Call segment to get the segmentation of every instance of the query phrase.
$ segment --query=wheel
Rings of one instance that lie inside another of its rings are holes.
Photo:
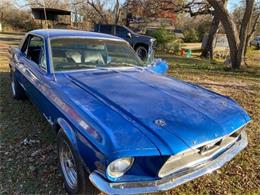
[[[10,72],[11,80],[11,88],[12,94],[14,98],[14,99],[19,100],[21,100],[26,99],[26,95],[24,90],[17,80],[16,79],[13,71]]]
[[[260,48],[260,44],[258,43],[256,48],[259,50]]]
[[[135,50],[140,59],[144,61],[147,60],[148,55],[148,51],[146,47],[143,46],[139,46],[135,48],[137,49]]]
[[[69,194],[98,194],[98,190],[97,190],[88,179],[88,175],[84,169],[84,168],[79,157],[75,151],[74,150],[71,144],[65,134],[62,130],[60,130],[57,135],[58,152],[59,162],[59,167],[63,177],[65,188],[65,189],[68,193]]]

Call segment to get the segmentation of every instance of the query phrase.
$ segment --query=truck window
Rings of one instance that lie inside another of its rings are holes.
[[[116,36],[124,38],[128,37],[127,36],[128,30],[123,27],[119,26],[116,26]]]
[[[102,33],[109,34],[113,34],[112,31],[112,26],[110,25],[100,25],[100,32]]]
[[[99,25],[95,25],[94,30],[94,32],[99,32]]]

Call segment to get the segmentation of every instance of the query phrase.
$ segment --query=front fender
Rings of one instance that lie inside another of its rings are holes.
[[[78,146],[77,140],[76,133],[71,126],[66,120],[62,118],[58,118],[57,120],[57,124],[60,126],[60,130],[62,130],[65,134],[66,136],[69,140],[72,145],[74,150],[77,154],[86,172],[90,173],[89,164],[83,160],[83,158],[80,153]]]
[[[78,150],[77,149],[77,141],[76,136],[74,131],[68,122],[62,118],[58,118],[57,121],[57,122],[61,129],[65,134],[69,140],[72,145],[73,145],[74,149]]]

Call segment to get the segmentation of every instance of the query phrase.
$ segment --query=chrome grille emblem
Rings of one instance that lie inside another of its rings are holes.
[[[157,119],[154,121],[157,126],[162,127],[166,126],[166,124],[167,124],[165,120],[161,119]]]
[[[200,152],[198,153],[202,154],[202,155],[210,152],[220,145],[222,140],[218,140],[218,141],[213,142],[203,146],[199,148],[200,150]]]

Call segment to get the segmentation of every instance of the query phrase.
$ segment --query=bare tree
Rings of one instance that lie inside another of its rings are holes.
[[[212,59],[213,59],[213,43],[215,36],[217,33],[219,29],[220,23],[220,21],[218,17],[216,16],[214,16],[211,24],[210,30],[207,36],[207,40],[205,46],[202,51],[201,56],[202,57],[208,58],[208,57]]]
[[[50,8],[51,8],[68,9],[69,3],[70,5],[69,0],[25,0],[25,5],[24,3],[23,7],[28,7],[26,6],[33,7],[45,7],[43,6]]]
[[[74,0],[77,1],[73,3],[73,6],[77,6],[79,10],[83,13],[94,23],[113,23],[117,24],[119,22],[121,10],[121,5],[119,0],[108,0],[110,1],[104,0]]]
[[[162,12],[169,12],[177,14],[180,13],[188,13],[191,17],[195,16],[202,15],[210,14],[213,10],[211,9],[211,5],[205,0],[188,0],[190,1],[184,0],[159,0],[161,1],[155,0],[127,0],[125,4],[126,8],[128,6],[133,8],[133,13],[137,12],[141,10],[142,12],[138,15],[140,16],[150,18],[154,18],[160,16]]]
[[[202,51],[201,56],[202,57],[213,59],[214,55],[212,54],[214,54],[213,47],[213,42],[215,38],[215,37],[218,32],[220,25],[220,21],[218,17],[214,13],[213,11],[213,18],[210,29],[208,34],[207,39],[205,46]],[[225,0],[223,0],[223,2],[227,3],[227,1]],[[228,4],[224,4],[226,5]]]
[[[105,5],[105,2],[103,1],[97,0],[95,1],[91,0],[87,0],[86,3],[91,6],[100,18],[99,22],[106,23],[108,23],[108,17],[104,9]]]
[[[17,7],[12,1],[7,0],[4,0],[0,1],[0,21],[2,24],[4,29],[23,31],[31,30],[36,27],[33,22],[32,23],[30,12],[29,14],[27,10],[22,10]]]
[[[117,24],[118,24],[120,16],[121,9],[120,8],[120,4],[119,0],[116,0],[115,6],[113,11],[114,13],[114,23]]]
[[[221,22],[226,33],[229,45],[230,51],[230,60],[232,67],[232,68],[236,69],[240,68],[242,60],[243,55],[245,50],[246,43],[246,39],[248,32],[249,21],[251,20],[254,2],[254,0],[246,0],[246,6],[244,15],[242,21],[241,27],[239,32],[232,18],[225,7],[225,5],[222,1],[216,0],[207,0],[214,9],[214,12]]]
[[[256,5],[254,8],[252,17],[250,22],[249,23],[249,28],[248,33],[246,39],[244,54],[243,53],[244,61],[245,65],[247,65],[246,61],[247,47],[249,46],[249,42],[252,37],[255,33],[257,29],[257,26],[260,21],[260,5]]]

